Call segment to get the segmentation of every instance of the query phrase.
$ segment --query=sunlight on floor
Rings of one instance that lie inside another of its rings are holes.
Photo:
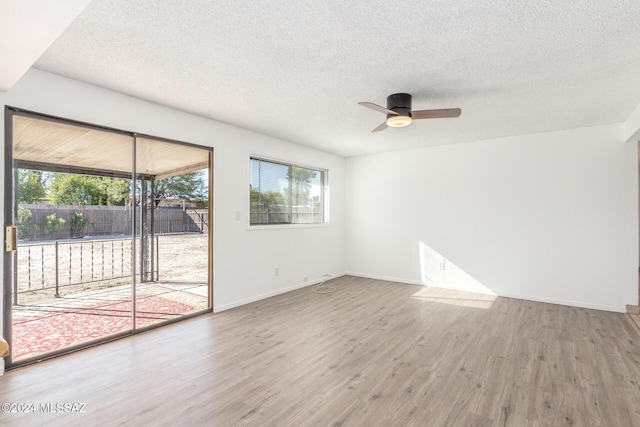
[[[420,240],[419,247],[421,282],[426,285],[452,290],[456,294],[446,295],[440,295],[434,294],[433,290],[428,289],[415,293],[413,298],[427,299],[437,302],[482,308],[489,308],[496,297],[495,293],[441,254]]]
[[[493,295],[440,288],[427,287],[411,295],[411,298],[426,301],[465,307],[486,309],[490,309],[497,296]]]

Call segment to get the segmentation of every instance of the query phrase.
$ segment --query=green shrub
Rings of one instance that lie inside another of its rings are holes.
[[[33,224],[31,223],[32,217],[32,212],[28,209],[22,207],[18,207],[17,216],[17,222],[18,238],[23,239],[31,235],[33,228]]]
[[[79,212],[75,212],[75,213],[69,216],[69,221],[70,229],[72,237],[83,237],[85,229],[88,223],[88,221],[83,217],[83,213]]]
[[[49,237],[55,237],[58,235],[60,227],[67,221],[61,218],[57,218],[57,215],[54,213],[44,217],[43,228],[45,235]]]

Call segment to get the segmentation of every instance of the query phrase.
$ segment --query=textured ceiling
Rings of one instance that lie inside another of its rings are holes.
[[[636,0],[592,0],[588,2],[476,0],[442,0],[391,2],[384,0],[321,1],[247,0],[223,1],[213,0],[94,0],[34,65],[39,68],[273,136],[346,156],[603,124],[623,122],[640,101],[640,2]],[[385,119],[383,114],[358,106],[358,100],[385,105],[386,95],[398,92],[412,93],[414,109],[461,107],[463,115],[456,119],[421,120],[408,127],[369,133]]]

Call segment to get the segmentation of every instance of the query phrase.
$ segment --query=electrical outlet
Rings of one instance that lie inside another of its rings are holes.
[[[308,281],[308,277],[306,276],[303,278],[304,282],[307,282]]]
[[[440,270],[445,270],[446,268],[446,262],[444,258],[440,263]]]
[[[274,270],[274,276],[277,276],[275,277],[279,276],[280,271],[279,267],[275,267]]]

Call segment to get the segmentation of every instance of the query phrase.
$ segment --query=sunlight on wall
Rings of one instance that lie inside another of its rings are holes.
[[[419,241],[420,271],[421,269],[421,282],[426,285],[486,294],[495,295],[493,291],[468,274],[445,257],[422,241]]]

